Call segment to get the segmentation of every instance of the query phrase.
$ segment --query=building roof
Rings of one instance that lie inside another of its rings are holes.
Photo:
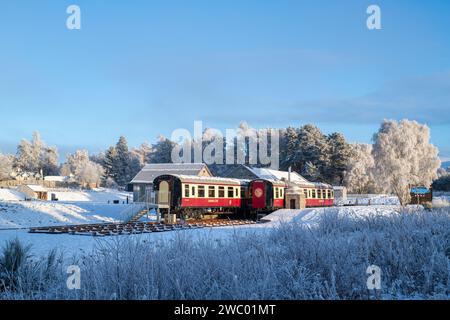
[[[40,185],[25,185],[33,191],[36,192],[47,192],[48,190],[42,186]]]
[[[259,178],[262,179],[278,181],[283,181],[288,182],[289,178],[289,172],[285,171],[281,171],[268,168],[261,168],[251,167],[247,166],[248,169]],[[314,185],[299,174],[295,172],[291,172],[290,177],[292,183],[304,185]]]
[[[198,176],[188,175],[170,174],[170,176],[173,176],[181,180],[181,182],[186,183],[206,183],[204,184],[212,183],[216,184],[237,185],[241,185],[246,182],[248,182],[248,180],[238,179],[228,178],[216,177],[212,177]]]
[[[200,163],[166,163],[164,164],[149,164],[145,165],[143,169],[134,177],[130,183],[153,183],[153,180],[158,176],[166,174],[173,174],[193,176],[198,176],[200,172],[205,168],[210,175],[210,172],[206,164]]]

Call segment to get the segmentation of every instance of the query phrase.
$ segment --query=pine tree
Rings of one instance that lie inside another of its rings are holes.
[[[116,177],[115,166],[117,155],[116,149],[112,146],[106,150],[102,164],[104,171],[102,178],[102,183],[104,184],[109,180],[111,180],[115,182]]]
[[[293,169],[304,173],[307,179],[318,179],[322,181],[324,180],[324,173],[329,162],[328,154],[329,150],[328,142],[326,137],[315,125],[308,124],[300,128],[298,135],[298,148],[290,162],[292,163]],[[318,170],[319,174],[315,177],[308,175],[311,170],[305,167],[308,162],[309,162],[308,168],[312,165]]]
[[[116,160],[114,163],[114,171],[116,174],[116,181],[119,186],[124,186],[131,181],[130,166],[130,156],[128,146],[125,137],[121,136],[118,141],[115,148],[117,153]]]
[[[296,157],[298,156],[299,144],[299,140],[298,138],[299,134],[299,130],[292,127],[288,127],[287,129],[283,130],[280,136],[280,170],[286,170],[290,167],[295,171],[300,171],[301,168],[296,164],[300,162]]]
[[[327,137],[328,143],[328,159],[327,164],[324,168],[323,175],[324,180],[331,184],[342,185],[349,160],[351,158],[352,152],[351,146],[347,143],[343,134],[339,133],[333,133]]]
[[[172,163],[172,159],[171,154],[174,146],[174,142],[173,142],[168,139],[164,137],[160,136],[157,143],[153,145],[153,150],[149,158],[151,164],[152,163]]]

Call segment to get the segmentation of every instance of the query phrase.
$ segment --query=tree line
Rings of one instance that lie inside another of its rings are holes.
[[[430,132],[428,127],[415,121],[404,120],[400,121],[385,120],[372,138],[372,144],[349,143],[342,133],[325,134],[317,127],[309,123],[298,128],[292,127],[279,129],[279,164],[281,171],[290,168],[312,181],[324,182],[334,185],[344,185],[353,193],[394,193],[398,195],[402,203],[407,203],[409,195],[409,188],[414,185],[430,186],[436,178],[440,162],[438,156],[438,150],[430,141]],[[116,144],[97,154],[89,155],[87,150],[79,150],[67,156],[66,161],[59,165],[57,148],[48,146],[41,138],[39,133],[35,132],[30,142],[24,138],[19,144],[15,155],[0,155],[0,181],[19,175],[42,177],[52,175],[61,175],[68,176],[81,186],[94,183],[109,187],[125,186],[141,169],[147,163],[170,163],[172,159],[172,152],[177,143],[167,138],[160,136],[154,144],[144,143],[136,148],[129,148],[126,137],[120,137]],[[213,130],[204,130],[203,149],[208,147],[208,143],[215,139]],[[245,131],[249,129],[248,123],[241,123],[240,128]],[[246,148],[245,144],[234,148]],[[222,154],[226,154],[226,145]]]

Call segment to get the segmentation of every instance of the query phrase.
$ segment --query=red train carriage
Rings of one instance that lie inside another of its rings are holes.
[[[275,210],[280,208],[284,208],[284,194],[286,186],[285,182],[271,180],[261,179],[252,180],[249,184],[249,194],[251,198],[251,202],[250,209],[258,211],[264,211]]]
[[[333,206],[334,200],[334,192],[332,186],[322,183],[312,183],[311,182],[312,186],[305,186],[301,189],[304,193],[306,201],[306,207],[320,207]]]
[[[241,194],[241,189],[247,182],[243,180],[213,177],[206,177],[179,175],[162,175],[154,179],[153,184],[157,197],[156,201],[162,213],[167,213],[170,208],[171,213],[182,213],[183,216],[196,217],[206,214],[210,214],[233,213],[242,207]]]

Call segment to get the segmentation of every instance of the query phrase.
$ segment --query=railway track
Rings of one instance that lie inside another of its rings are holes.
[[[250,220],[229,220],[213,219],[215,220],[193,221],[189,221],[184,223],[170,224],[151,222],[139,222],[117,223],[95,224],[73,225],[42,227],[29,228],[29,233],[46,234],[69,234],[76,235],[99,236],[101,237],[106,236],[125,235],[172,231],[181,230],[196,229],[208,227],[220,227],[244,225],[256,224],[257,222]]]

